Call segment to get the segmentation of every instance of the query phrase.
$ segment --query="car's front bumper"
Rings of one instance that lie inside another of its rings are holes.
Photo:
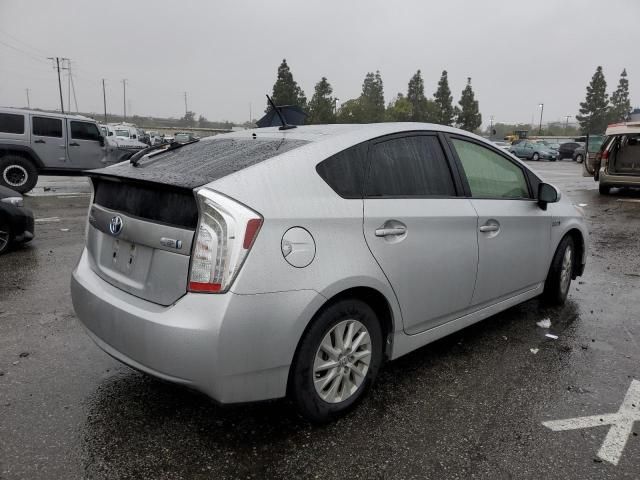
[[[33,212],[29,209],[24,207],[18,207],[11,205],[3,205],[3,209],[8,213],[9,217],[11,231],[13,232],[13,241],[16,243],[22,243],[31,241],[34,237],[35,228]]]
[[[93,340],[107,353],[124,363],[155,376],[200,390],[221,403],[246,402],[285,396],[289,369],[299,340],[308,321],[323,302],[323,297],[313,290],[302,290],[251,295],[225,294],[187,294],[171,306],[166,307],[140,299],[109,284],[96,275],[91,268],[85,251],[72,275],[71,290],[74,309]]]

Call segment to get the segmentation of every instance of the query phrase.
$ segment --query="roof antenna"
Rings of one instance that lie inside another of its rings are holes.
[[[282,125],[279,128],[279,130],[286,130],[296,128],[296,126],[287,124],[279,108],[275,105],[273,101],[269,96],[268,93],[266,96],[271,106],[276,112],[280,120]]]

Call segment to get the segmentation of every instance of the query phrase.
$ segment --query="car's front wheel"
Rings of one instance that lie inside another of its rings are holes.
[[[543,298],[549,303],[555,305],[562,305],[566,300],[573,276],[573,272],[575,249],[575,245],[572,237],[567,235],[563,238],[558,246],[553,258],[547,277],[543,293]]]
[[[369,305],[357,299],[344,299],[331,304],[318,315],[302,338],[291,372],[290,383],[290,394],[300,413],[306,418],[314,422],[327,422],[345,413],[359,401],[373,384],[382,361],[382,333],[379,321],[375,313]]]
[[[537,161],[539,161],[540,157],[538,153],[537,152],[534,152],[533,156],[532,154],[532,160]]]
[[[575,161],[578,163],[582,163],[583,161],[583,156],[580,154],[579,154],[575,157]]]

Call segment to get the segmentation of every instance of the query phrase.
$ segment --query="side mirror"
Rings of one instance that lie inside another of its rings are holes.
[[[545,183],[540,183],[538,187],[538,204],[542,210],[547,210],[547,203],[557,203],[560,199],[560,192],[553,186],[549,184]]]

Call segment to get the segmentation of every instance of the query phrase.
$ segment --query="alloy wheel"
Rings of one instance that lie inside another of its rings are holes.
[[[350,319],[341,322],[332,327],[324,337],[317,350],[313,368],[313,381],[317,394],[325,401],[329,403],[338,403],[346,400],[355,394],[365,379],[371,362],[372,348],[370,336],[366,327],[359,321]]]
[[[0,253],[4,252],[8,247],[9,243],[10,236],[8,231],[4,228],[0,227]]]
[[[563,294],[567,292],[571,281],[572,273],[572,262],[573,264],[572,255],[572,249],[568,246],[565,251],[562,262],[560,277],[560,287]]]
[[[8,186],[15,187],[20,187],[26,184],[28,177],[28,173],[26,169],[20,165],[13,164],[6,167],[2,173],[3,179]]]

